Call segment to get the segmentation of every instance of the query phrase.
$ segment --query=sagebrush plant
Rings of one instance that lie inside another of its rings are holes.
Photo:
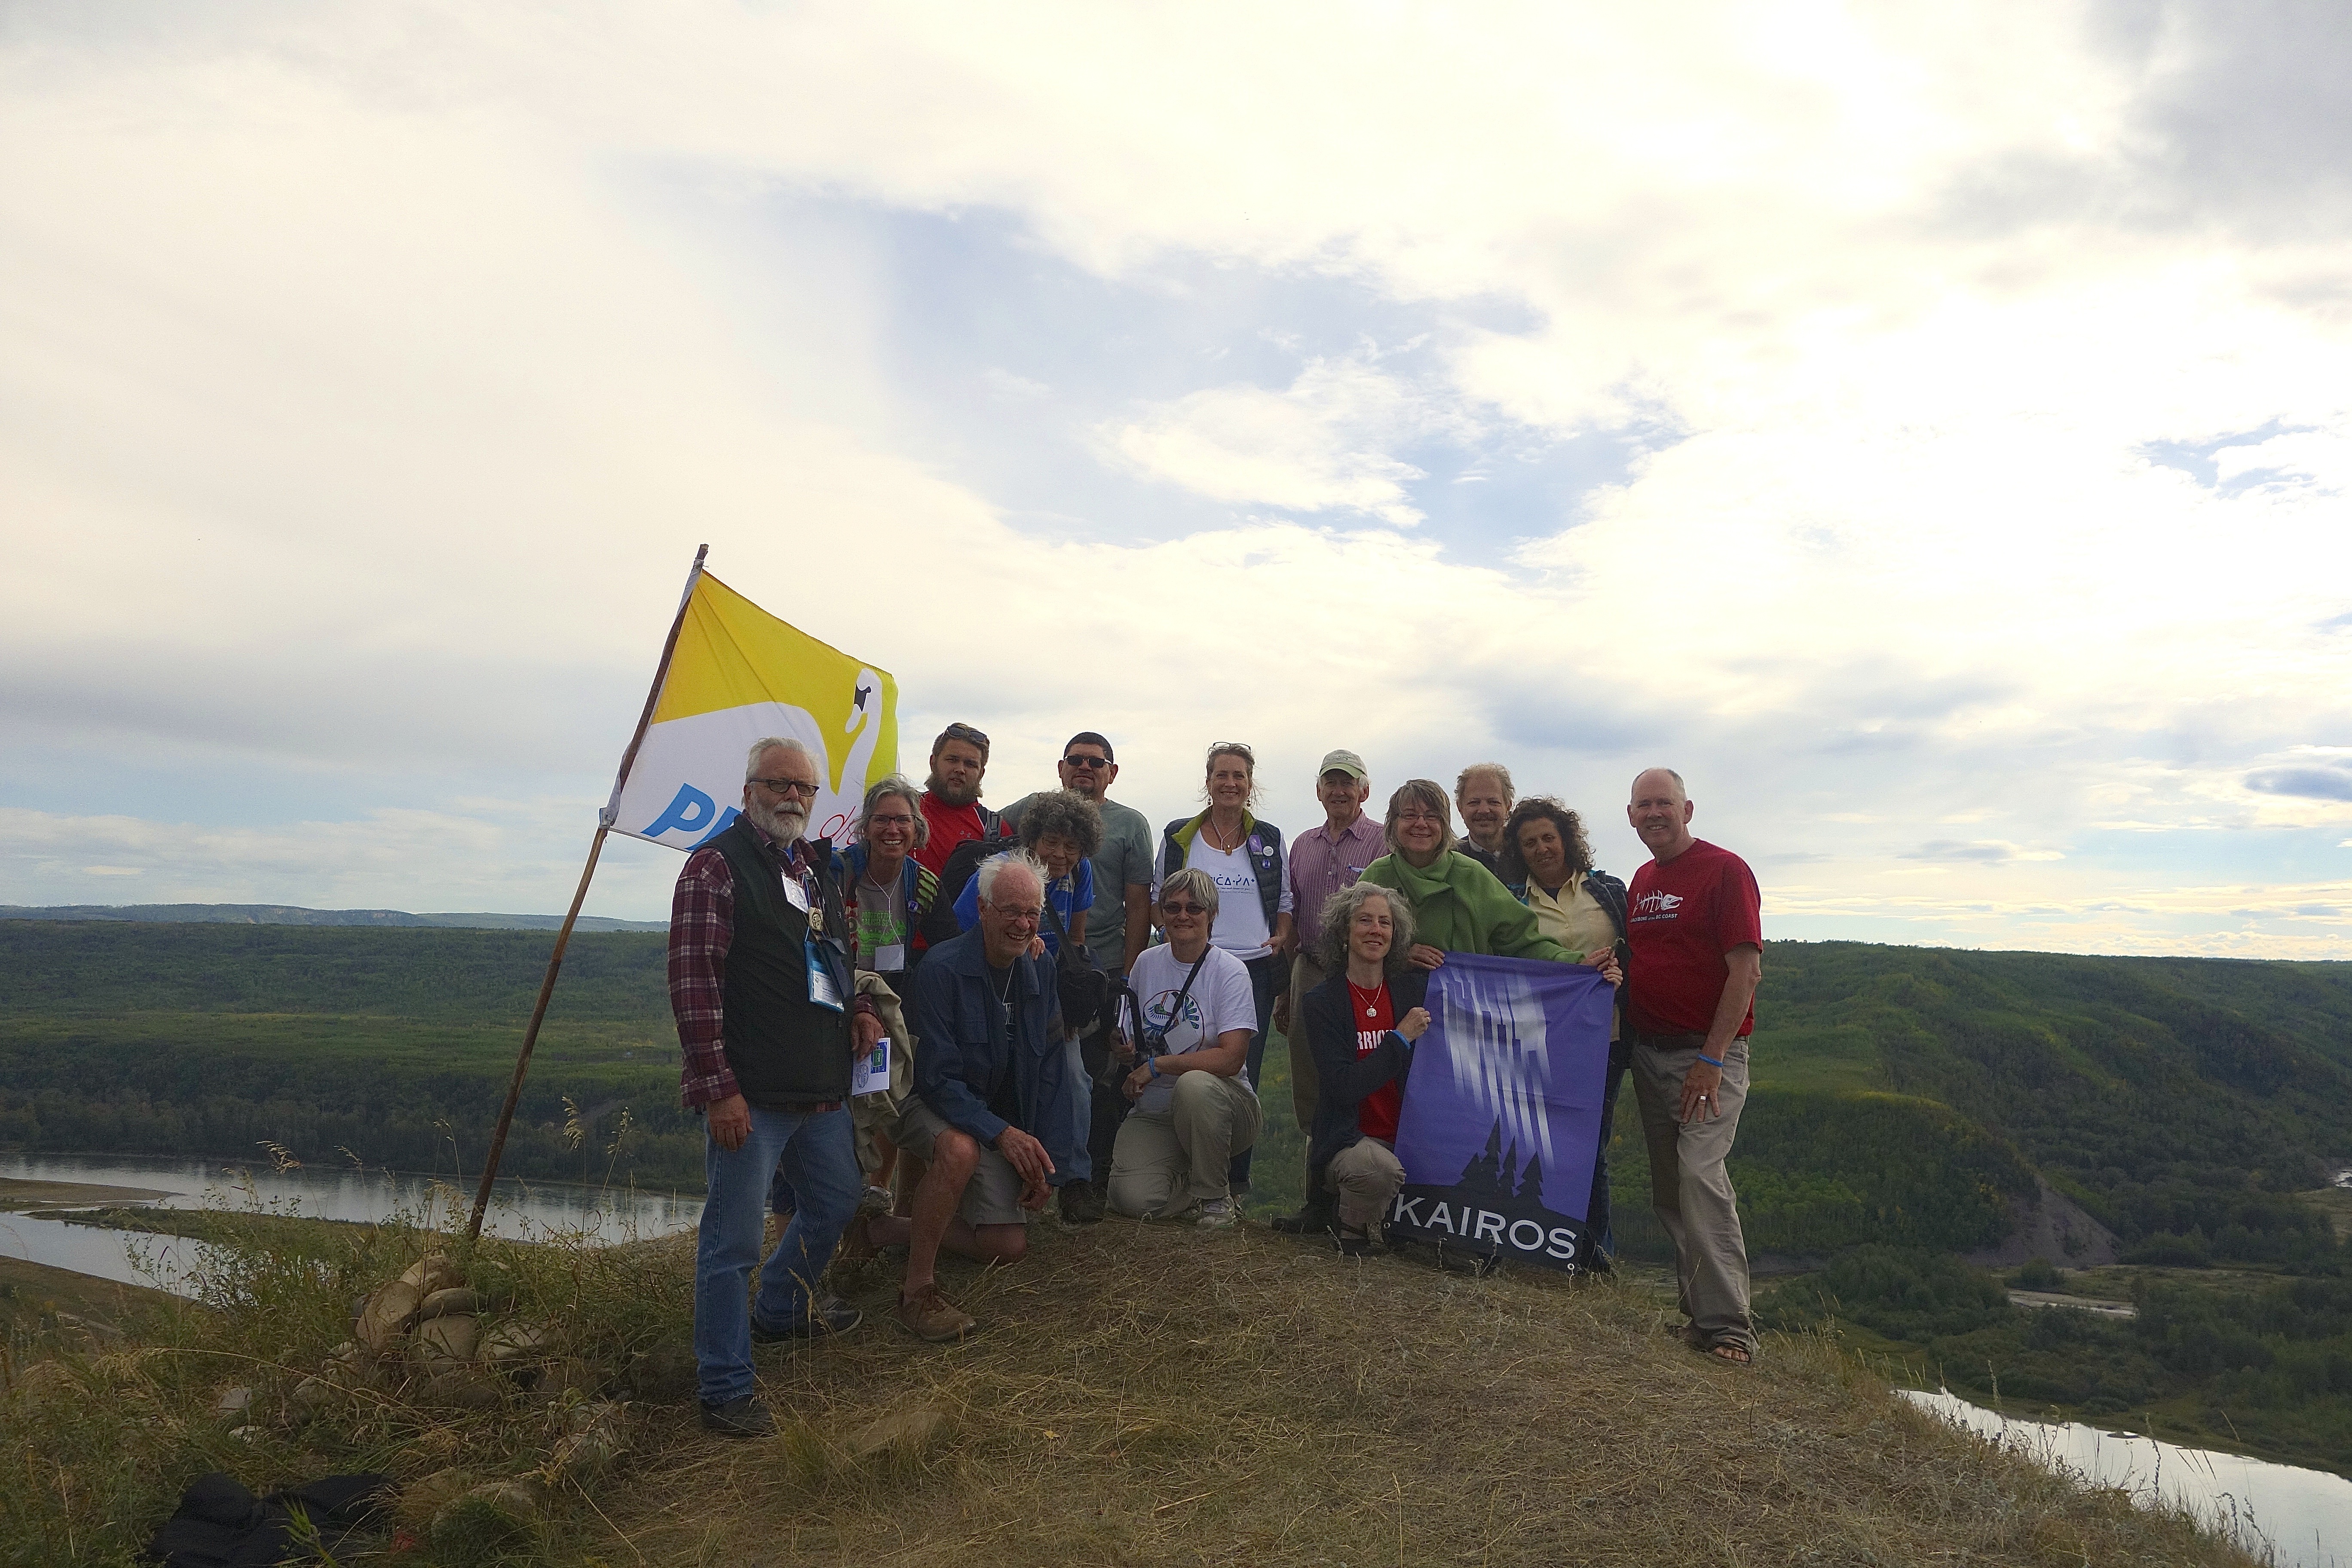
[[[439,1188],[424,1203],[371,1226],[299,1219],[250,1197],[243,1209],[142,1216],[202,1240],[178,1282],[189,1299],[133,1309],[119,1339],[59,1329],[54,1321],[18,1326],[0,1360],[0,1564],[131,1563],[194,1477],[224,1470],[258,1493],[336,1473],[381,1470],[405,1483],[455,1467],[481,1480],[549,1475],[562,1406],[608,1390],[643,1351],[691,1334],[691,1237],[612,1243],[580,1233],[537,1230],[526,1243],[486,1237],[468,1253],[463,1247],[464,1194]],[[395,1362],[376,1387],[328,1365],[352,1331],[353,1309],[373,1289],[435,1249],[461,1259],[471,1279],[504,1303],[494,1315],[550,1329],[548,1352],[526,1367],[535,1390],[501,1378],[502,1397],[481,1409],[441,1405]],[[331,1387],[305,1419],[294,1394],[305,1377],[322,1377]],[[238,1387],[252,1391],[243,1413],[221,1413],[222,1394]]]

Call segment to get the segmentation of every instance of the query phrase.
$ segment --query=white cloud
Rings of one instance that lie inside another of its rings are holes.
[[[956,11],[690,5],[573,16],[528,6],[17,12],[0,56],[0,656],[13,733],[0,897],[241,897],[315,903],[559,906],[694,542],[710,540],[719,574],[826,641],[886,656],[907,694],[909,750],[936,718],[970,717],[996,733],[1000,799],[1029,785],[1079,721],[1119,735],[1124,792],[1159,816],[1181,810],[1212,735],[1258,737],[1282,822],[1302,825],[1307,768],[1331,743],[1363,749],[1382,783],[1491,753],[1592,811],[1612,864],[1639,852],[1610,818],[1632,765],[1668,752],[1695,778],[1712,833],[1804,871],[1770,890],[1786,918],[2021,944],[2219,942],[2352,953],[2331,896],[2166,903],[2078,843],[2104,832],[2225,840],[2247,868],[2183,879],[2257,888],[2284,837],[2337,825],[2332,778],[2295,747],[2352,739],[2341,674],[2352,332],[2339,303],[2346,247],[2286,184],[2208,205],[2152,147],[2179,144],[2210,40],[2187,26],[2144,59],[2070,8],[1531,8],[1455,15],[1323,9]],[[1098,496],[1096,542],[1024,534],[904,389],[932,375],[940,320],[908,309],[892,269],[956,265],[804,220],[818,198],[865,213],[1003,214],[1028,255],[1139,299],[1181,299],[1186,267],[1263,278],[1286,369],[1238,366],[1229,342],[1087,340],[1044,314],[985,340],[972,398],[1022,410],[1038,489]],[[1652,431],[1629,471],[1567,496],[1476,485],[1487,534],[1449,532],[1423,452]],[[61,805],[63,775],[99,752],[273,777],[282,826]],[[1433,334],[1414,366],[1314,342],[1281,302],[1321,286],[1325,309],[1411,309]],[[617,850],[610,913],[656,913],[670,860]],[[2148,459],[2152,444],[2214,445],[2214,486]],[[1210,503],[1171,528],[1131,521],[1126,497]]]
[[[1278,393],[1250,386],[1225,386],[1192,393],[1134,421],[1103,428],[1101,435],[1123,459],[1153,479],[1181,486],[1213,500],[1312,513],[1334,510],[1360,511],[1399,527],[1417,524],[1423,515],[1408,501],[1405,482],[1423,477],[1421,470],[1387,454],[1395,446],[1422,433],[1431,423],[1410,390],[1369,363],[1354,361],[1309,363],[1287,389]]]

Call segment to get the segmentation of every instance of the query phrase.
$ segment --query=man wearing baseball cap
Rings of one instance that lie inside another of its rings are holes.
[[[1371,787],[1362,758],[1350,750],[1334,749],[1322,759],[1316,788],[1327,822],[1297,837],[1292,844],[1288,871],[1299,941],[1287,993],[1276,999],[1274,1022],[1287,1038],[1301,1000],[1328,977],[1315,955],[1321,951],[1323,905],[1332,895],[1353,884],[1365,868],[1384,852],[1383,828],[1362,811]],[[1313,1056],[1293,1038],[1290,1068],[1294,1109],[1302,1131],[1311,1130],[1318,1096]],[[1336,1219],[1336,1200],[1331,1194],[1309,1192],[1301,1212],[1271,1222],[1276,1231],[1313,1233],[1329,1228]]]

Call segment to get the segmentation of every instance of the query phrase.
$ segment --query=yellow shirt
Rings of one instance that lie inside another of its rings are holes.
[[[1539,933],[1570,950],[1591,955],[1612,948],[1618,937],[1613,921],[1585,886],[1584,873],[1577,872],[1556,898],[1530,878],[1528,886],[1527,904],[1536,916]],[[1617,1040],[1618,1021],[1612,1014],[1612,1041]]]

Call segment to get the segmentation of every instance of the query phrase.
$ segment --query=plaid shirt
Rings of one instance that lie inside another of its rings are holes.
[[[734,921],[734,887],[730,866],[722,852],[708,846],[691,854],[675,886],[669,931],[667,982],[682,1053],[681,1086],[683,1104],[698,1110],[739,1094],[739,1087],[726,1059],[723,1040],[725,973]],[[825,877],[831,869],[819,864],[805,839],[792,847],[792,856],[812,877]],[[779,856],[776,840],[753,824],[751,827],[765,856]],[[860,994],[852,1005],[853,1014],[874,1013],[873,1001]]]

